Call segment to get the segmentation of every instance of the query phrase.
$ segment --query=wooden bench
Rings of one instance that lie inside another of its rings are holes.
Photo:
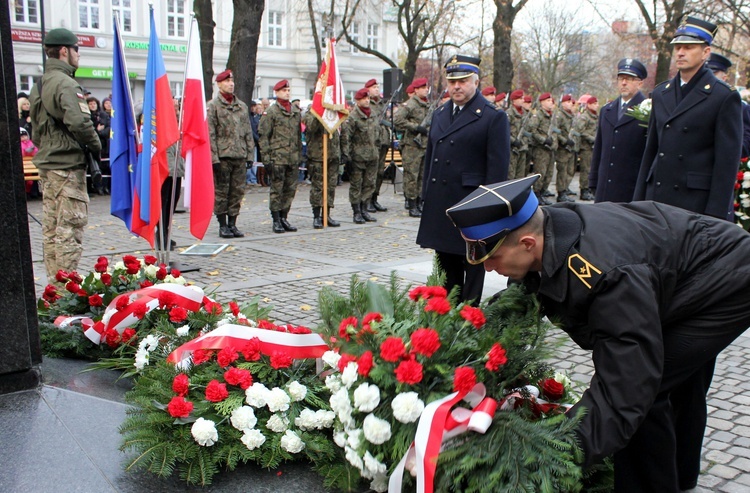
[[[40,179],[39,175],[39,171],[32,161],[34,157],[28,156],[24,156],[23,160],[24,180],[31,181],[37,181]]]

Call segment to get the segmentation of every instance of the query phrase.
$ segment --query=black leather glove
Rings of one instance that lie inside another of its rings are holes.
[[[574,147],[575,143],[572,139],[567,139],[566,145],[571,148]]]
[[[218,173],[220,170],[220,162],[216,162],[212,164],[212,166],[214,173]]]
[[[544,140],[543,144],[546,146],[551,146],[553,142],[551,138],[549,137],[548,137]]]
[[[420,125],[420,126],[417,127],[416,130],[419,134],[426,136],[428,133],[428,129],[425,127]]]
[[[511,142],[511,147],[517,148],[515,147],[520,147],[520,142],[516,139],[512,139]]]
[[[380,124],[388,128],[392,128],[392,123],[391,125],[390,121],[383,119],[381,119],[380,122]]]

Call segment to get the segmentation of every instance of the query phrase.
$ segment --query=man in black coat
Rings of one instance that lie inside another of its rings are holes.
[[[647,142],[633,200],[653,200],[731,221],[734,216],[734,191],[742,144],[741,102],[739,94],[724,82],[718,80],[704,64],[710,54],[710,45],[717,30],[716,25],[689,16],[687,22],[675,32],[673,57],[679,70],[675,78],[658,85],[652,93],[652,109]]]
[[[618,62],[617,80],[620,97],[604,106],[600,111],[599,122],[592,155],[589,180],[589,188],[594,190],[595,202],[628,202],[632,200],[646,142],[646,126],[640,121],[627,114],[627,109],[639,105],[645,98],[640,90],[647,75],[646,67],[638,60],[626,57]]]
[[[728,72],[733,63],[726,57],[717,53],[711,53],[709,59],[706,63],[706,67],[711,70],[717,79],[728,83]],[[743,101],[742,104],[742,118],[743,126],[742,149],[741,157],[744,158],[750,156],[750,105]]]
[[[425,248],[435,249],[438,262],[446,274],[446,289],[450,291],[456,285],[460,290],[460,300],[480,302],[485,272],[480,266],[471,266],[465,262],[463,240],[446,215],[446,209],[481,185],[507,179],[510,155],[510,135],[508,118],[505,112],[497,109],[478,92],[479,58],[456,55],[445,65],[447,82],[451,102],[443,105],[434,112],[427,144],[421,196],[424,202],[416,243]]]
[[[591,350],[595,370],[590,385],[568,415],[586,409],[577,432],[588,466],[614,454],[615,491],[625,493],[675,493],[693,486],[684,484],[678,475],[679,425],[677,416],[691,410],[681,405],[706,399],[702,388],[684,384],[701,378],[704,367],[750,326],[750,262],[750,234],[728,222],[654,202],[581,204],[563,203],[541,208],[530,187],[539,175],[487,186],[485,190],[477,190],[447,212],[466,239],[467,261],[484,263],[484,268],[523,282],[529,292],[536,293],[547,316],[558,323],[580,347]]]

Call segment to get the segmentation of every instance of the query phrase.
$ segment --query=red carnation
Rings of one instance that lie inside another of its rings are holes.
[[[449,301],[444,297],[431,297],[428,301],[424,309],[426,313],[427,312],[433,311],[441,315],[445,315],[450,311],[451,307]]]
[[[373,353],[370,351],[366,351],[361,355],[357,361],[358,365],[358,374],[366,378],[367,378],[373,366]]]
[[[381,322],[383,318],[382,314],[375,312],[370,313],[366,314],[362,321],[363,332],[372,332],[370,324],[373,322]]]
[[[241,350],[243,356],[246,361],[258,361],[260,358],[260,342],[258,338],[254,337],[247,342],[245,346]]]
[[[175,268],[171,269],[170,274],[175,278],[177,278],[181,276],[181,272],[177,269],[173,269]]]
[[[102,297],[98,294],[94,294],[89,297],[88,301],[90,306],[94,307],[98,307],[102,306],[103,302]]]
[[[106,286],[110,286],[112,278],[111,274],[105,273],[103,273],[100,278],[102,283]]]
[[[183,397],[187,396],[189,389],[189,379],[187,375],[182,372],[173,379],[172,390],[178,395]]]
[[[158,295],[159,308],[169,308],[175,304],[175,296],[172,292],[166,291],[160,291]]]
[[[125,328],[121,335],[123,344],[124,343],[128,343],[132,339],[135,337],[136,333],[135,329],[131,328]]]
[[[134,316],[135,316],[139,319],[143,319],[147,313],[148,311],[148,307],[144,304],[138,304],[138,305],[134,307],[132,312]]]
[[[245,390],[250,387],[253,383],[253,379],[251,374],[248,370],[232,367],[224,373],[224,378],[227,383],[231,385],[238,386],[242,389]]]
[[[157,264],[158,260],[155,256],[151,255],[144,255],[143,260],[146,265],[152,265]]]
[[[410,337],[411,344],[414,351],[427,357],[431,357],[441,346],[439,335],[435,330],[428,328],[420,328],[413,332]]]
[[[423,366],[415,360],[409,359],[410,360],[405,360],[400,363],[395,370],[396,377],[399,382],[412,385],[421,382],[423,377]]]
[[[435,297],[439,297],[443,298],[447,297],[447,292],[444,287],[438,286],[420,286],[413,289],[409,292],[409,296],[412,301],[418,301],[419,299],[423,299],[427,300]]]
[[[60,283],[66,282],[68,279],[68,274],[66,271],[62,270],[58,270],[58,271],[55,276],[56,281]]]
[[[493,345],[488,353],[488,360],[485,365],[486,369],[493,372],[497,371],[499,367],[507,363],[506,351],[502,347],[498,342]]]
[[[238,305],[235,301],[230,301],[229,303],[229,307],[233,315],[236,317],[240,314],[240,309]]]
[[[114,328],[108,328],[104,333],[104,338],[105,342],[108,346],[113,348],[119,345],[120,338],[120,334]]]
[[[461,317],[472,324],[475,328],[479,329],[486,323],[486,319],[481,309],[473,307],[469,305],[464,305],[460,312]]]
[[[77,294],[80,290],[81,289],[79,285],[72,281],[68,281],[65,287],[65,289],[68,291],[72,293]]]
[[[556,401],[562,398],[564,394],[565,389],[563,384],[559,382],[552,378],[549,378],[540,383],[542,393],[548,400],[552,401]]]
[[[267,320],[263,319],[262,319],[258,321],[258,328],[266,330],[270,330],[277,331],[277,326]]]
[[[162,267],[159,267],[155,275],[158,280],[163,280],[165,279],[167,275],[167,271],[165,267],[161,266]]]
[[[458,367],[454,373],[454,381],[453,390],[462,393],[467,393],[471,391],[476,384],[476,375],[474,370],[469,367]]]
[[[380,347],[380,355],[383,360],[390,362],[395,362],[404,357],[406,353],[404,344],[401,338],[397,337],[387,337]]]
[[[219,315],[221,314],[223,310],[220,303],[213,302],[209,301],[209,302],[204,303],[204,308],[207,313],[215,315]]]
[[[351,335],[357,332],[358,320],[356,317],[349,317],[342,320],[339,326],[339,335],[347,341],[351,341]]]
[[[239,355],[237,351],[233,347],[229,346],[220,350],[217,356],[217,362],[220,367],[224,368],[228,366],[233,362],[238,359]]]
[[[154,284],[154,283],[147,279],[142,282],[139,283],[141,289],[153,286]]]
[[[124,310],[130,303],[130,298],[126,295],[122,295],[117,298],[116,305],[115,305],[117,310],[120,311]]]
[[[220,402],[227,398],[229,394],[226,388],[226,384],[220,382],[214,379],[207,385],[205,393],[206,399],[211,402]]]
[[[270,358],[270,363],[273,368],[276,369],[286,368],[292,365],[293,361],[292,357],[288,353],[284,351],[275,351]]]
[[[357,360],[358,359],[354,356],[349,354],[342,354],[340,358],[338,363],[338,367],[339,371],[343,373],[344,369],[347,367],[350,362],[356,362]]]
[[[210,360],[212,356],[213,352],[211,351],[201,349],[197,349],[193,351],[192,358],[194,365],[199,365]]]
[[[182,307],[176,306],[170,310],[169,314],[169,318],[171,322],[177,323],[181,323],[187,319],[188,313],[186,309]]]
[[[168,403],[167,409],[170,415],[175,418],[187,418],[193,410],[193,403],[185,400],[183,396],[176,396]]]

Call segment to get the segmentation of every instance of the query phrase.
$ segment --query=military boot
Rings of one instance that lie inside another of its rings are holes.
[[[558,193],[557,197],[557,201],[558,203],[563,202],[575,202],[575,200],[568,196],[564,191]]]
[[[376,211],[380,212],[384,212],[387,211],[387,208],[378,203],[377,198],[378,198],[378,194],[373,194],[371,201],[372,205]]]
[[[353,222],[356,224],[363,224],[366,222],[362,215],[362,214],[359,203],[355,204],[351,204],[353,212]]]
[[[409,216],[412,217],[421,217],[421,213],[418,208],[416,204],[416,200],[412,199],[408,199],[409,203]]]
[[[580,196],[581,200],[589,201],[593,201],[595,198],[590,189],[588,188],[584,188],[581,192]]]
[[[313,225],[314,229],[323,229],[322,211],[322,207],[314,207],[312,208],[314,217],[313,221]]]
[[[409,199],[407,198],[405,198],[404,207],[404,209],[408,210],[409,208]]]
[[[328,211],[328,225],[332,228],[337,228],[342,225],[342,224],[331,217],[331,209],[329,206]]]
[[[565,192],[568,195],[577,196],[578,194],[570,189],[571,188],[567,188],[566,187]]]
[[[271,213],[273,221],[273,232],[276,233],[283,233],[286,231],[285,230],[281,222],[280,211],[271,211]]]
[[[419,211],[421,214],[423,211],[423,201],[419,195],[416,200],[416,204]]]
[[[233,238],[234,235],[227,225],[227,214],[217,214],[217,218],[219,223],[220,228],[219,235],[222,238]]]
[[[548,189],[546,189],[542,192],[542,196],[545,197],[552,197],[555,195]]]
[[[365,206],[365,202],[361,202],[363,203],[360,203],[360,209],[362,217],[366,222],[377,222],[377,219],[376,219],[370,215]]]
[[[292,232],[296,232],[297,228],[293,226],[288,222],[287,217],[289,212],[289,208],[284,210],[280,211],[280,221],[282,225],[283,228],[287,231]]]
[[[539,201],[540,205],[552,205],[552,202],[550,201],[545,197],[543,195],[541,192],[535,192]]]
[[[230,230],[234,237],[242,237],[246,236],[236,227],[236,220],[238,216],[228,216],[228,229]]]
[[[362,209],[363,213],[373,213],[377,212],[377,210],[374,206],[371,199],[368,199],[362,203]]]

